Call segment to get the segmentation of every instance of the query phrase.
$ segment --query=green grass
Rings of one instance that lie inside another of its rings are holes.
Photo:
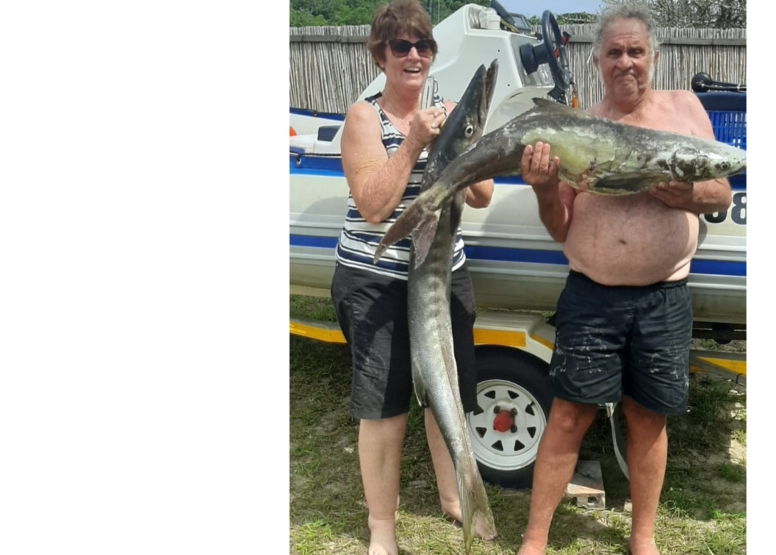
[[[328,322],[336,322],[336,317],[334,308],[330,299],[323,297],[312,297],[297,295],[290,295],[290,313],[291,317],[309,319]]]
[[[368,544],[367,515],[361,486],[357,453],[357,422],[349,417],[350,359],[348,346],[327,344],[290,336],[290,554],[295,555],[364,555]],[[664,554],[743,555],[746,551],[746,397],[742,388],[724,380],[692,374],[688,415],[668,420],[669,460],[658,512],[656,541]],[[552,555],[624,554],[630,527],[630,503],[628,485],[613,454],[609,422],[601,412],[586,436],[579,453],[582,459],[600,461],[606,494],[606,510],[585,510],[565,500],[555,513],[548,552]],[[410,412],[402,460],[401,499],[397,532],[402,555],[463,554],[463,534],[441,516],[420,410],[414,403]],[[509,490],[486,485],[499,536],[492,545],[475,541],[472,554],[514,555],[526,525],[530,492]],[[335,320],[330,300],[291,296],[291,317]]]
[[[738,464],[720,463],[716,468],[716,473],[723,479],[735,483],[745,483],[746,477],[746,473],[745,468]]]

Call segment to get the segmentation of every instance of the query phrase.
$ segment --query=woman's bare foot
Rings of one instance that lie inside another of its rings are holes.
[[[398,547],[395,537],[395,518],[385,519],[375,519],[369,515],[368,522],[370,533],[370,543],[368,551],[368,555],[398,555]]]
[[[495,530],[491,531],[482,516],[478,514],[475,524],[475,536],[485,541],[491,541],[497,537]],[[443,514],[448,520],[452,520],[457,526],[462,526],[462,515],[460,505],[454,505],[450,504],[442,507]]]
[[[546,544],[529,540],[524,540],[517,551],[517,555],[544,555],[546,552]]]
[[[659,550],[658,550],[653,538],[642,540],[638,540],[631,538],[628,545],[628,553],[631,555],[660,555]]]

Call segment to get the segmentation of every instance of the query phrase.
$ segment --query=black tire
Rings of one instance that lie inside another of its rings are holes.
[[[514,348],[490,347],[478,347],[477,353],[478,387],[478,409],[467,415],[471,440],[482,479],[492,484],[507,488],[522,489],[531,487],[539,439],[546,426],[554,396],[551,391],[548,379],[548,364],[534,356]],[[497,410],[515,410],[514,427],[504,432],[495,431],[492,424]]]

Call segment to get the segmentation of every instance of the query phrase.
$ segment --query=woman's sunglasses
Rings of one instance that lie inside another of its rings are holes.
[[[396,57],[406,57],[409,53],[412,47],[415,47],[419,56],[424,57],[430,57],[436,49],[436,42],[432,39],[422,39],[414,43],[403,39],[392,39],[388,41],[392,54]]]

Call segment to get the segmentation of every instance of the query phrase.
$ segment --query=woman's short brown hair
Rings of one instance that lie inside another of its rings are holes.
[[[381,5],[377,8],[371,24],[371,32],[367,43],[367,47],[375,64],[382,69],[382,65],[385,61],[385,49],[389,40],[393,39],[404,33],[411,35],[415,35],[420,39],[433,39],[431,19],[418,0],[395,0],[389,3]],[[437,49],[434,45],[433,55],[437,55]]]

